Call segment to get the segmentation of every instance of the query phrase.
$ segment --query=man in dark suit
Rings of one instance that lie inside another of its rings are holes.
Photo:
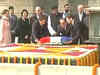
[[[59,25],[57,29],[57,36],[62,37],[64,41],[63,43],[65,44],[65,43],[68,44],[68,43],[72,43],[72,26],[70,24],[67,23],[67,21],[65,19],[62,18],[62,19],[61,18],[59,22],[61,23]],[[66,39],[64,40],[64,39]],[[65,41],[66,40],[66,41]]]
[[[57,35],[61,36],[65,36],[70,37],[72,36],[72,26],[65,21],[65,19],[60,19],[59,23],[60,21],[60,24],[57,29]]]
[[[84,41],[88,40],[88,27],[86,26],[88,26],[85,21],[86,21],[86,17],[88,16],[84,13],[84,7],[81,3],[80,5],[78,5],[77,9],[78,11],[74,18],[75,22],[75,24],[73,28],[73,35],[74,43],[79,43],[77,42],[81,43],[84,43]]]
[[[14,8],[15,7],[11,6],[9,8],[9,20],[11,33],[12,41],[13,44],[15,40],[15,31],[17,23],[17,17],[14,13]]]
[[[42,16],[46,16],[47,19],[47,15],[45,14],[40,6],[38,6],[35,8],[35,12],[33,14],[30,18],[30,23],[31,25],[35,22],[39,21],[39,18]]]
[[[40,38],[44,37],[49,36],[49,33],[47,25],[46,18],[45,16],[42,16],[40,17],[38,22],[34,22],[34,24],[32,26],[32,35],[33,39],[32,37],[33,41],[33,42],[37,42],[41,39]]]

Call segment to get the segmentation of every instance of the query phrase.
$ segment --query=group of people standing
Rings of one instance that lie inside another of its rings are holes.
[[[59,36],[65,36],[73,39],[68,42],[68,43],[72,43],[77,44],[78,42],[83,43],[87,40],[88,40],[88,14],[86,10],[84,9],[84,5],[80,4],[77,7],[77,14],[72,14],[71,8],[69,4],[65,4],[64,7],[64,12],[60,13],[59,11],[58,13],[58,7],[55,6],[51,8],[51,14],[49,15],[46,13],[44,11],[41,7],[37,6],[35,9],[35,12],[31,15],[33,16],[29,17],[27,9],[23,9],[21,13],[21,17],[19,19],[14,13],[14,7],[12,6],[9,7],[9,10],[5,9],[2,14],[0,21],[0,44],[3,44],[14,43],[17,38],[18,38],[18,43],[29,43],[33,42],[34,43],[38,43],[41,38],[43,37],[52,36],[52,37]]]

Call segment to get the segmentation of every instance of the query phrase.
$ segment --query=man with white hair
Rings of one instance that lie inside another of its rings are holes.
[[[82,21],[82,17],[84,16],[84,6],[82,5],[78,5],[77,9],[78,11],[79,20]]]
[[[46,18],[46,22],[48,17],[48,16],[44,14],[40,6],[36,6],[35,10],[35,14],[34,12],[30,19],[30,25],[31,23],[33,30],[34,28],[34,23],[38,23],[40,18],[40,17],[45,16]],[[34,43],[34,38],[32,34],[32,40]]]
[[[85,23],[87,15],[86,14],[84,11],[84,5],[80,4],[77,6],[77,13],[74,18],[75,22],[75,24],[73,28],[74,32],[73,35],[74,33],[73,37],[74,35],[75,43],[84,43],[87,39],[88,41],[88,27],[87,26],[89,25],[86,25],[86,21]]]
[[[33,24],[33,22],[38,21],[39,17],[42,15],[42,11],[40,7],[38,5],[35,9],[35,11],[31,17],[30,19],[30,23]]]

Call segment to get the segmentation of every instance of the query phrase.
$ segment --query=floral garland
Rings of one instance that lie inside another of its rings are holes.
[[[93,66],[93,70],[92,73],[93,71],[92,75],[97,75],[97,69],[99,66],[99,64],[95,64],[95,66]]]
[[[38,69],[41,64],[40,60],[35,66],[34,69],[34,75],[40,75],[38,73]]]

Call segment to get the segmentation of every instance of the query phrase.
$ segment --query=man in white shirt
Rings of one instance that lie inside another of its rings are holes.
[[[87,39],[88,41],[88,28],[85,22],[86,22],[86,18],[87,16],[85,12],[84,11],[84,5],[80,4],[77,6],[77,13],[74,17],[74,23],[75,23],[73,27],[74,33],[73,38],[74,36],[75,42],[76,43],[84,43]]]
[[[82,21],[82,19],[84,11],[84,6],[82,5],[78,5],[77,10],[78,10],[79,20]]]

